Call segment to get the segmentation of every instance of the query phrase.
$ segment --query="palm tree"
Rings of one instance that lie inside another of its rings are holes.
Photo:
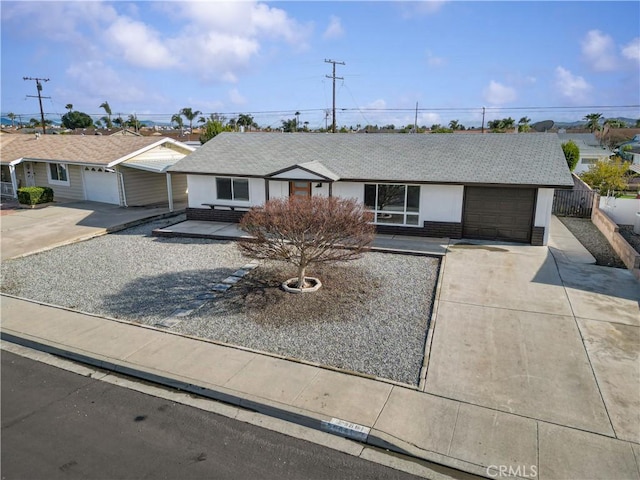
[[[194,111],[190,108],[187,107],[180,110],[179,114],[184,116],[189,122],[189,140],[191,135],[192,129],[192,125],[193,121],[196,117],[202,113],[202,112],[198,110]]]
[[[531,128],[529,124],[532,120],[527,117],[522,117],[519,121],[518,120],[519,132],[529,132]]]
[[[587,120],[587,124],[586,126],[592,133],[599,129],[600,127],[599,122],[602,117],[602,114],[598,113],[592,113],[587,115],[582,119]]]
[[[70,112],[73,110],[73,104],[70,103],[66,105],[65,108],[66,109]]]
[[[141,122],[138,120],[136,115],[134,114],[130,114],[126,123],[127,126],[134,128],[135,131],[138,132],[141,126]]]
[[[296,119],[295,127],[295,131],[298,131],[299,120],[300,112],[298,111],[296,111],[294,115],[295,115]]]
[[[453,120],[449,122],[449,128],[453,130],[465,130],[465,127],[461,124],[460,124],[458,120]]]
[[[247,128],[250,132],[251,127],[255,124],[254,120],[252,116],[248,114],[240,114],[237,121],[237,125],[243,126]]]
[[[111,118],[112,112],[108,102],[104,101],[99,107],[104,109],[106,114],[107,114],[107,120],[105,121],[107,128],[111,128],[112,126]]]
[[[180,113],[176,114],[175,114],[171,117],[171,121],[172,125],[174,123],[176,124],[176,128],[181,129],[183,128],[183,121],[182,117]]]
[[[11,112],[7,114],[7,117],[11,120],[12,124],[11,124],[13,129],[14,125],[14,121],[17,115]]]
[[[120,115],[113,120],[113,123],[117,125],[118,127],[122,128],[124,121]]]

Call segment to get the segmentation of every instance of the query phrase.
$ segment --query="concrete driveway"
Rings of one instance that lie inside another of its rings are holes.
[[[55,204],[36,209],[9,208],[4,209],[0,217],[1,253],[0,258],[4,260],[29,254],[100,235],[131,225],[146,219],[170,214],[167,206],[122,208],[118,206],[96,202],[59,200]],[[185,207],[176,205],[175,212],[179,212]]]
[[[629,271],[570,261],[565,254],[554,256],[553,248],[510,245],[471,245],[459,244],[451,247],[446,257],[425,387],[428,393],[542,421],[571,428],[566,435],[580,444],[583,440],[573,437],[580,430],[640,444],[640,285]],[[553,222],[551,235],[566,235],[561,222]]]

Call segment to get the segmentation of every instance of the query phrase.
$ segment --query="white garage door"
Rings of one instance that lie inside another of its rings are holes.
[[[120,204],[118,189],[117,176],[115,172],[106,171],[101,167],[84,167],[83,174],[86,196],[87,200],[112,204]]]

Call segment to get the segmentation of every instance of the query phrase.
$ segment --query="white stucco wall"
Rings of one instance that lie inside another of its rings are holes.
[[[538,188],[537,192],[536,209],[534,219],[534,226],[541,227],[545,227],[543,241],[543,245],[547,245],[549,237],[549,230],[553,203],[554,189],[548,188]]]
[[[188,191],[188,203],[190,208],[209,208],[202,205],[207,203],[211,204],[235,206],[252,206],[264,204],[265,194],[265,185],[263,179],[249,178],[249,202],[243,201],[218,200],[217,197],[215,176],[205,175],[187,175]]]
[[[342,198],[355,199],[359,202],[364,202],[364,183],[346,182],[337,182],[333,184],[332,191],[332,196],[338,196]]]
[[[425,221],[450,222],[461,222],[464,196],[464,186],[460,185],[421,185],[420,208],[420,224]]]
[[[188,206],[191,208],[208,208],[201,205],[204,203],[212,203],[211,200],[215,198],[215,177],[202,175],[187,175],[188,199]]]

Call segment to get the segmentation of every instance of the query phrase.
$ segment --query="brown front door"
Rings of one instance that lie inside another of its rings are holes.
[[[291,181],[289,184],[289,193],[291,197],[298,196],[303,196],[307,197],[311,196],[311,182],[301,181]]]

